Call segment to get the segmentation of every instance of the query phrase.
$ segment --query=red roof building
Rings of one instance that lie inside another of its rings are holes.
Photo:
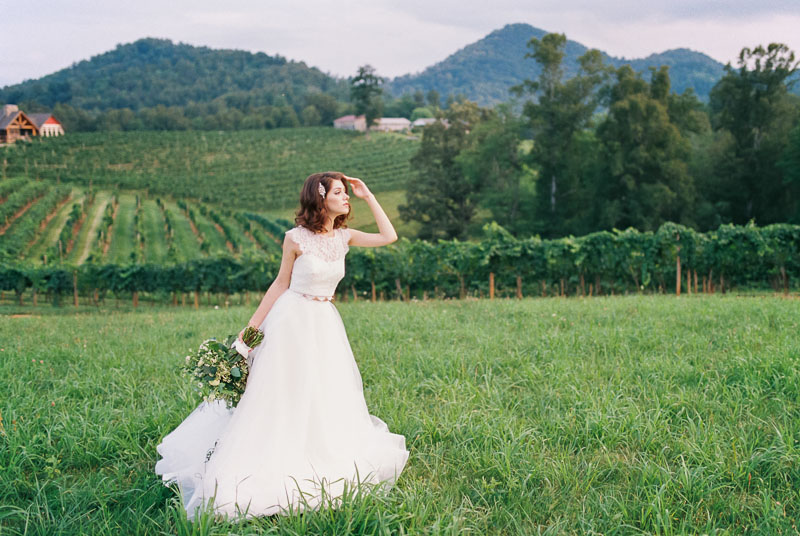
[[[3,106],[0,116],[0,143],[12,143],[19,139],[28,139],[35,136],[56,136],[64,134],[64,129],[60,122],[51,114],[47,113],[27,114],[19,110],[17,106],[12,104],[8,104]]]

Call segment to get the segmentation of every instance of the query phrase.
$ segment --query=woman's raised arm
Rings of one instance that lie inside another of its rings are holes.
[[[397,234],[391,222],[385,212],[364,182],[357,178],[345,176],[345,178],[350,184],[355,196],[366,201],[371,210],[377,224],[379,231],[378,233],[367,233],[356,230],[351,230],[351,237],[348,245],[364,247],[377,247],[393,243],[398,239]]]

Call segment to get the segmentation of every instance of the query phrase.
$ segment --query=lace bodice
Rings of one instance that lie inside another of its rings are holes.
[[[294,262],[289,290],[312,296],[328,297],[334,294],[338,282],[344,277],[345,271],[344,258],[349,249],[350,231],[346,229],[335,229],[334,235],[330,237],[315,233],[303,227],[298,226],[286,232],[287,236],[297,243],[302,253]]]

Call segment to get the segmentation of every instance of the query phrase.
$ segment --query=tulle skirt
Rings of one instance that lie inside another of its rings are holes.
[[[322,503],[335,505],[338,497],[356,485],[384,484],[390,486],[401,472],[408,458],[404,436],[391,433],[384,422],[369,414],[364,398],[361,377],[353,356],[341,318],[332,303],[314,301],[288,290],[278,298],[261,326],[265,334],[264,342],[253,352],[253,363],[245,392],[236,408],[226,408],[224,402],[202,403],[156,447],[162,458],[155,466],[165,483],[177,482],[189,519],[194,519],[198,508],[213,508],[215,513],[238,517],[266,516],[317,507]]]

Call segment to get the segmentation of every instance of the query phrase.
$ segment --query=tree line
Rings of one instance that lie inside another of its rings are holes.
[[[463,99],[439,112],[440,121],[424,129],[419,151],[411,161],[418,175],[408,183],[407,201],[400,209],[403,220],[422,222],[420,238],[461,238],[475,234],[484,213],[516,235],[538,234],[553,237],[632,227],[649,232],[670,221],[703,231],[725,224],[800,222],[800,97],[788,92],[798,68],[794,53],[782,44],[742,49],[736,67],[727,64],[724,76],[713,86],[708,104],[701,103],[691,89],[677,95],[670,90],[669,68],[651,69],[647,76],[626,65],[615,69],[605,64],[599,51],[591,50],[581,56],[578,75],[565,80],[562,63],[566,38],[563,34],[549,34],[529,42],[529,57],[541,66],[540,76],[513,88],[521,103],[489,109]]]
[[[517,238],[495,223],[485,225],[483,240],[475,242],[452,240],[429,241],[404,239],[386,248],[354,248],[347,257],[346,275],[339,286],[339,299],[385,299],[489,297],[558,296],[574,295],[587,296],[648,292],[724,292],[734,288],[772,289],[781,293],[800,288],[800,225],[776,224],[764,227],[724,225],[705,234],[678,224],[666,223],[654,231],[602,231],[579,237],[544,239],[539,237]],[[161,301],[184,302],[187,296],[198,305],[201,293],[234,294],[249,291],[263,292],[280,269],[279,251],[255,256],[206,258],[168,265],[86,263],[76,267],[65,265],[37,266],[0,263],[0,291],[13,291],[21,304],[26,290],[58,304],[70,296],[84,295],[99,304],[110,293],[120,299],[132,299],[135,305],[141,292]]]

